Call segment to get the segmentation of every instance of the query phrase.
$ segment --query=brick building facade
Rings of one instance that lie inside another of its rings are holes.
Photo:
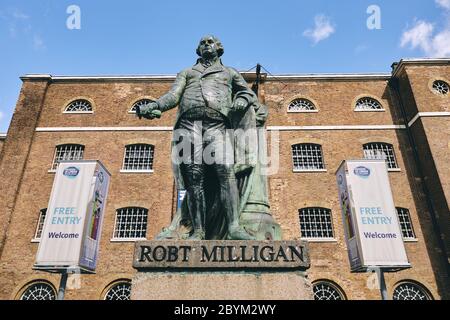
[[[406,250],[412,269],[386,274],[388,294],[399,298],[415,293],[431,299],[448,299],[450,295],[449,270],[450,246],[450,166],[448,161],[450,148],[450,59],[403,60],[394,66],[392,74],[312,75],[264,76],[259,88],[260,98],[269,108],[268,135],[279,134],[279,171],[269,178],[271,212],[281,226],[284,239],[308,238],[310,245],[311,267],[308,274],[318,296],[348,299],[380,299],[379,291],[373,286],[373,274],[350,273],[334,173],[343,159],[362,159],[370,148],[384,155],[393,154],[389,176],[395,204],[402,216]],[[23,85],[6,138],[0,140],[0,175],[1,179],[0,208],[0,299],[20,299],[28,294],[33,285],[40,284],[51,290],[58,288],[59,276],[32,270],[39,241],[37,232],[41,211],[47,207],[54,177],[52,167],[57,149],[69,146],[82,146],[84,159],[98,159],[108,168],[112,176],[100,247],[100,259],[96,274],[76,276],[69,280],[66,299],[104,299],[118,283],[126,285],[136,271],[132,267],[134,240],[117,236],[118,214],[124,208],[144,208],[148,218],[144,237],[151,239],[171,221],[177,198],[170,163],[170,142],[175,110],[170,111],[157,120],[150,122],[137,119],[131,110],[133,105],[142,99],[156,99],[170,88],[174,76],[86,77],[53,77],[49,75],[30,75],[22,77]],[[131,145],[151,146],[152,156],[151,170],[124,170],[124,150]],[[326,232],[310,234],[299,217],[309,209],[316,213],[331,216]],[[303,148],[317,148],[321,153],[320,165],[307,169],[298,166],[294,153]],[[253,73],[243,73],[251,86],[255,78]],[[73,101],[83,101],[80,109]]]

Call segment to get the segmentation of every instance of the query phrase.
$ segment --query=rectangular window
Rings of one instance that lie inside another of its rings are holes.
[[[127,171],[151,171],[153,168],[154,146],[146,144],[136,144],[134,145],[130,145],[126,146],[125,151],[123,166],[122,170]]]
[[[60,161],[69,160],[82,160],[83,158],[84,151],[84,147],[83,145],[71,144],[66,144],[64,145],[60,145],[56,147],[55,153],[52,165],[52,170],[56,170]]]
[[[35,233],[35,239],[39,239],[41,238],[44,225],[47,210],[46,208],[41,210],[40,211],[38,222]]]
[[[364,158],[371,160],[385,160],[387,163],[389,169],[397,169],[398,167],[392,144],[382,143],[368,143],[363,146],[364,152]]]
[[[141,239],[146,238],[147,223],[148,215],[148,210],[144,208],[134,207],[129,207],[125,208],[117,209],[116,218],[113,239]]]
[[[297,144],[292,146],[292,154],[293,158],[294,170],[299,171],[305,171],[312,170],[310,171],[319,170],[324,170],[325,168],[322,152],[322,148],[321,145],[315,144]]]
[[[416,238],[412,224],[409,210],[405,208],[402,208],[396,207],[401,230],[404,239],[414,239]]]
[[[329,239],[334,237],[333,232],[332,220],[331,213],[330,209],[315,207],[310,208],[304,208],[299,210],[299,214],[301,231],[301,238],[325,238]]]

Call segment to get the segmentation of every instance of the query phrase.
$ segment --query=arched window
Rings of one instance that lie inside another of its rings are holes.
[[[316,207],[310,207],[306,208],[299,209],[299,215],[301,231],[301,237],[304,238],[316,239],[319,238],[333,238],[333,228],[331,210],[326,208]]]
[[[297,98],[290,102],[289,106],[288,107],[288,112],[306,112],[317,111],[317,109],[315,105],[309,100],[304,98]]]
[[[104,299],[107,300],[130,300],[131,292],[131,283],[128,281],[121,281],[112,285],[105,295]]]
[[[153,169],[154,150],[154,146],[149,144],[134,144],[125,146],[125,151],[123,164],[122,171],[152,171]]]
[[[43,229],[46,215],[47,209],[46,207],[45,209],[41,209],[40,212],[38,222],[36,228],[35,235],[34,239],[39,240],[37,239],[41,239]]]
[[[121,208],[116,211],[116,215],[113,239],[126,239],[130,240],[141,239],[145,239],[146,237],[147,226],[148,216],[148,209],[139,207],[124,207],[126,208]]]
[[[445,95],[446,95],[449,93],[450,89],[449,84],[446,82],[442,80],[436,80],[435,82],[434,80],[432,87],[434,92],[438,94]]]
[[[136,109],[138,106],[140,107],[144,106],[149,103],[154,102],[154,100],[148,99],[141,99],[134,103],[129,112],[130,113],[136,113]]]
[[[53,287],[53,286],[46,282],[42,281],[38,281],[31,283],[24,291],[20,298],[20,300],[55,300],[56,298],[56,291]]]
[[[355,110],[358,111],[367,111],[380,110],[384,110],[382,106],[379,101],[373,98],[369,97],[365,97],[358,99],[355,105]]]
[[[314,283],[313,284],[313,288],[314,300],[344,300],[345,298],[342,289],[341,289],[335,284],[329,281],[322,280]]]
[[[391,144],[379,142],[373,142],[371,143],[363,144],[364,156],[365,159],[376,160],[385,160],[387,163],[389,169],[397,169],[398,167],[393,147]]]
[[[400,226],[401,228],[403,239],[414,239],[416,238],[411,220],[410,213],[408,209],[406,208],[396,207],[397,212]]]
[[[393,300],[431,300],[432,298],[431,296],[423,286],[417,283],[405,281],[397,286],[394,290],[393,296]]]
[[[93,110],[91,103],[87,100],[83,99],[73,100],[67,107],[66,106],[65,113],[91,113]]]
[[[303,143],[301,144],[292,145],[292,154],[294,167],[294,171],[305,171],[324,170],[325,166],[322,151],[322,146],[318,144]]]
[[[84,148],[86,148],[82,145],[76,144],[65,144],[63,145],[59,145],[56,147],[52,166],[52,170],[56,170],[60,161],[67,160],[83,160]]]

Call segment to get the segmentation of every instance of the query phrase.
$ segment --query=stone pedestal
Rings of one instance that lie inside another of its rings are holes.
[[[132,281],[131,300],[138,300],[309,300],[313,299],[311,286],[303,272],[241,272],[237,271],[215,272],[204,271],[198,272],[186,272],[173,271],[169,272],[137,272]]]
[[[146,241],[136,243],[133,265],[138,271],[132,280],[131,299],[138,300],[309,300],[313,297],[311,285],[306,275],[306,271],[309,267],[309,259],[307,242],[301,241],[230,241],[226,240],[210,241],[173,241],[161,240],[159,241]]]

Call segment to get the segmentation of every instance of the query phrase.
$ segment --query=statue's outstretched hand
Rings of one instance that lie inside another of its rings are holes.
[[[161,112],[159,109],[158,104],[154,102],[149,103],[142,106],[137,106],[136,109],[136,114],[139,119],[144,118],[149,119],[160,118],[161,116]]]
[[[244,110],[248,107],[248,103],[246,99],[242,98],[238,98],[234,101],[232,109],[233,108],[236,111],[240,111]]]

